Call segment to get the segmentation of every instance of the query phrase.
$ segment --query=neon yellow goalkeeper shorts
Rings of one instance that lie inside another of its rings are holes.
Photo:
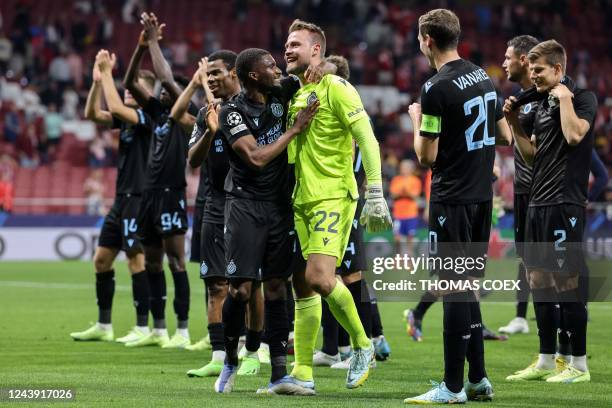
[[[357,200],[347,197],[317,201],[303,204],[294,205],[294,215],[295,225],[304,259],[307,259],[309,254],[323,254],[337,257],[337,267],[341,264],[348,243],[357,204]]]

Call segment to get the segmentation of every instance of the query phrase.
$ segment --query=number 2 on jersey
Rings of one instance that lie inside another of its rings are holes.
[[[484,97],[478,96],[469,100],[464,103],[464,112],[465,116],[471,116],[473,108],[478,107],[478,114],[475,120],[465,132],[466,143],[468,152],[469,151],[480,149],[484,146],[495,146],[495,137],[489,137],[488,122],[488,118],[489,102],[494,101],[494,107],[497,100],[496,92],[489,92],[484,95]],[[482,140],[475,140],[475,134],[480,127],[481,124],[484,124],[483,129],[483,136]]]

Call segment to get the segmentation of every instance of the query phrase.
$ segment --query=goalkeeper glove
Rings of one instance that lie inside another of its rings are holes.
[[[360,216],[360,224],[366,227],[367,232],[371,233],[376,232],[380,232],[391,229],[392,223],[390,212],[383,194],[382,184],[373,184],[368,186],[368,190],[366,194],[366,201]]]

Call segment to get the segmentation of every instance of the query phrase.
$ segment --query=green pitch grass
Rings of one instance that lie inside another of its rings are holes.
[[[440,380],[442,375],[441,308],[438,303],[432,307],[424,323],[424,341],[417,344],[406,336],[401,312],[409,304],[385,303],[380,305],[385,334],[392,348],[391,360],[378,364],[365,386],[356,390],[345,389],[345,372],[323,368],[315,368],[317,397],[270,397],[254,395],[254,390],[268,383],[269,365],[258,377],[238,378],[235,392],[227,396],[213,393],[214,378],[203,379],[189,378],[184,374],[188,369],[200,367],[210,359],[210,352],[193,352],[152,348],[127,349],[119,343],[74,342],[67,333],[82,330],[97,319],[92,264],[76,262],[50,263],[24,263],[0,262],[0,388],[73,388],[76,394],[74,406],[145,406],[250,407],[255,406],[278,407],[298,406],[345,407],[400,407],[405,397],[422,393],[429,388],[428,379]],[[612,304],[594,303],[589,306],[590,316],[588,352],[592,379],[590,384],[556,385],[541,383],[510,384],[504,381],[505,376],[528,365],[538,350],[535,322],[530,320],[531,334],[517,335],[506,342],[486,342],[486,350],[488,373],[496,392],[494,407],[609,407],[612,393],[612,369],[610,351]],[[119,263],[116,269],[116,290],[113,314],[115,337],[123,336],[134,323],[130,281],[125,264]],[[200,339],[205,333],[203,284],[197,276],[196,266],[190,265],[192,295],[190,329],[193,341]],[[486,325],[495,329],[508,322],[514,313],[514,304],[487,303],[482,307]],[[167,311],[170,334],[174,331],[171,278],[168,273],[169,297]]]

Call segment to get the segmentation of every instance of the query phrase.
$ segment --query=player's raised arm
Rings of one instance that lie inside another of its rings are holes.
[[[533,166],[533,160],[535,153],[535,147],[530,137],[525,134],[518,117],[518,110],[513,108],[513,105],[516,99],[513,95],[504,102],[503,111],[512,134],[514,142],[516,145],[522,157],[529,166]]]
[[[101,75],[101,80],[105,98],[107,102],[110,113],[115,117],[125,122],[132,124],[139,124],[139,119],[138,114],[135,110],[124,105],[115,86],[112,74],[112,69],[116,61],[114,53],[112,56],[105,50],[98,51],[96,58],[96,64],[98,65]]]
[[[86,118],[100,124],[109,126],[112,125],[113,119],[111,113],[101,108],[102,88],[102,77],[97,64],[94,62],[92,77],[92,84],[87,99],[84,114]]]
[[[575,109],[573,100],[574,94],[564,84],[559,83],[548,93],[559,100],[561,124],[562,131],[567,143],[571,146],[575,146],[580,143],[588,132],[593,118],[587,112],[588,108],[583,110],[582,115],[578,115]],[[577,106],[579,110],[585,105],[591,105],[596,107],[596,100],[594,97],[589,101],[577,101]],[[593,112],[597,112],[594,108]]]
[[[174,80],[171,68],[164,56],[159,45],[159,41],[162,37],[162,31],[166,24],[160,24],[154,14],[141,13],[141,22],[143,25],[152,62],[154,71],[164,88],[169,94],[172,100],[176,100],[180,95],[182,90]]]
[[[195,168],[199,167],[207,158],[213,135],[215,134],[218,127],[217,113],[214,104],[210,104],[200,110],[195,121],[189,142],[188,161],[190,167]],[[213,121],[216,125],[211,125]],[[210,131],[212,127],[215,131]]]
[[[140,106],[145,106],[151,95],[143,86],[138,83],[138,74],[142,58],[147,49],[146,33],[143,30],[140,34],[137,46],[131,58],[123,80],[123,86],[129,91]]]
[[[207,80],[206,72],[207,66],[207,62],[204,57],[199,63],[199,67],[194,74],[191,80],[187,86],[179,96],[173,106],[170,113],[170,117],[176,121],[187,131],[191,131],[195,123],[195,117],[187,112],[187,109],[192,98],[197,89],[202,86],[202,79]],[[201,73],[203,69],[205,73]]]
[[[226,106],[221,109],[219,117],[220,119],[220,127],[232,149],[250,166],[256,169],[262,169],[271,161],[283,152],[291,141],[301,132],[307,127],[316,113],[320,103],[316,101],[298,113],[292,127],[288,129],[273,143],[259,146],[257,142],[246,125],[240,113]]]

